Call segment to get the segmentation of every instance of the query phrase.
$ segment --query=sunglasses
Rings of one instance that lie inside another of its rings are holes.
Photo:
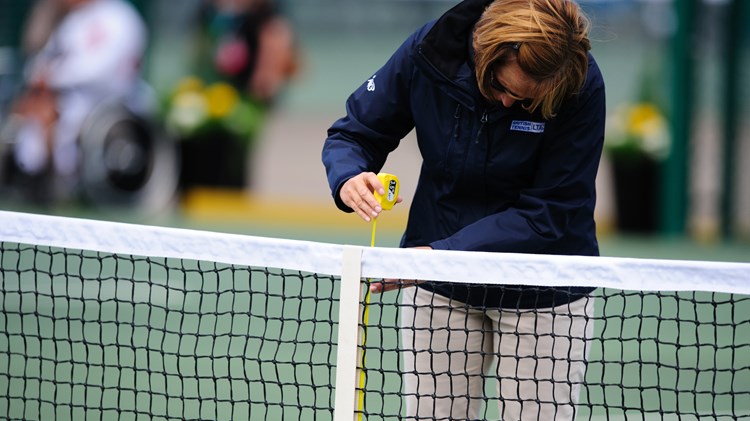
[[[525,105],[531,104],[534,101],[531,99],[522,97],[518,95],[511,91],[496,79],[496,73],[493,69],[490,76],[490,87],[496,92],[505,94],[515,101],[521,102]]]
[[[497,69],[500,63],[496,63],[490,67],[491,69],[489,77],[490,82],[489,83],[491,88],[497,92],[505,94],[515,101],[521,102],[525,105],[531,104],[533,100],[519,96],[510,90],[505,86],[497,80]],[[520,47],[520,43],[516,43],[511,46],[512,50],[518,51]]]

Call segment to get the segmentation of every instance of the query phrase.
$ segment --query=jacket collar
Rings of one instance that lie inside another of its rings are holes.
[[[469,45],[473,28],[486,7],[495,0],[464,0],[441,16],[420,44],[420,48],[424,56],[437,70],[450,79],[454,78],[463,64],[472,62]]]
[[[420,53],[438,72],[455,86],[464,87],[458,91],[451,89],[445,91],[462,104],[472,110],[483,109],[487,111],[488,121],[493,122],[506,115],[513,114],[518,114],[526,118],[531,116],[517,105],[509,109],[495,104],[488,103],[480,94],[474,73],[474,53],[472,45],[472,33],[475,25],[488,5],[494,1],[501,0],[464,0],[439,18],[418,46]]]

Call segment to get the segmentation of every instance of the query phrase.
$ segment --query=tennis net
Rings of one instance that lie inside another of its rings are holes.
[[[403,327],[400,318],[413,313],[417,304],[401,300],[415,287],[364,298],[361,279],[424,279],[462,283],[503,281],[504,287],[595,286],[591,337],[576,337],[572,330],[548,334],[553,341],[580,340],[590,349],[586,360],[551,361],[552,365],[585,364],[585,380],[562,379],[581,393],[575,409],[576,419],[624,418],[737,419],[750,415],[750,263],[737,263],[430,251],[372,248],[75,219],[0,211],[0,419],[353,419],[403,419],[409,402],[423,398],[403,385],[406,377],[425,379],[418,369],[404,370],[412,348],[404,346],[404,330],[439,335],[447,326]],[[456,403],[477,398],[481,409],[472,418],[497,419],[511,400],[542,405],[568,402],[570,397],[498,396],[496,382],[523,381],[521,372],[497,367],[483,370],[481,397],[454,387],[448,396],[428,396]],[[443,383],[451,359],[468,353],[451,350],[445,367],[432,360],[432,384]],[[539,389],[557,380],[531,379]],[[454,307],[430,301],[430,311]],[[458,331],[472,332],[465,323]],[[362,309],[367,302],[366,327]]]

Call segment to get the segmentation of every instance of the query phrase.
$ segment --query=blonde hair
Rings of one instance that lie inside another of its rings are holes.
[[[539,107],[543,116],[548,119],[554,116],[564,100],[579,91],[585,82],[588,65],[588,52],[591,46],[588,36],[590,22],[573,0],[496,0],[487,7],[474,28],[473,40],[476,74],[481,93],[488,99],[494,99],[490,83],[496,66],[515,59],[521,70],[537,83],[534,99],[523,107],[532,113]]]

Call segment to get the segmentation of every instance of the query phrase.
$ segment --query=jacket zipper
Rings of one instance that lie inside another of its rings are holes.
[[[488,152],[489,145],[486,145],[485,152],[483,161],[482,174],[482,187],[484,191],[485,211],[486,212],[489,205],[489,198],[487,189],[488,189],[486,177],[487,174]],[[477,132],[475,140],[475,144],[479,144],[482,133],[488,121],[488,115],[487,110],[484,110],[481,117],[480,122],[480,126]]]
[[[476,136],[475,140],[475,144],[478,144],[480,140],[481,135],[486,123],[487,123],[488,119],[487,111],[485,110],[482,115],[480,122],[481,123]]]
[[[459,138],[460,116],[461,118],[462,107],[460,103],[458,103],[454,115],[454,121],[453,132],[451,138],[446,155],[444,168],[446,173],[449,172],[450,166],[449,164],[452,151],[455,145]]]
[[[458,135],[460,119],[462,109],[460,104],[458,104],[454,113],[454,119],[453,136],[454,140],[458,140]]]

